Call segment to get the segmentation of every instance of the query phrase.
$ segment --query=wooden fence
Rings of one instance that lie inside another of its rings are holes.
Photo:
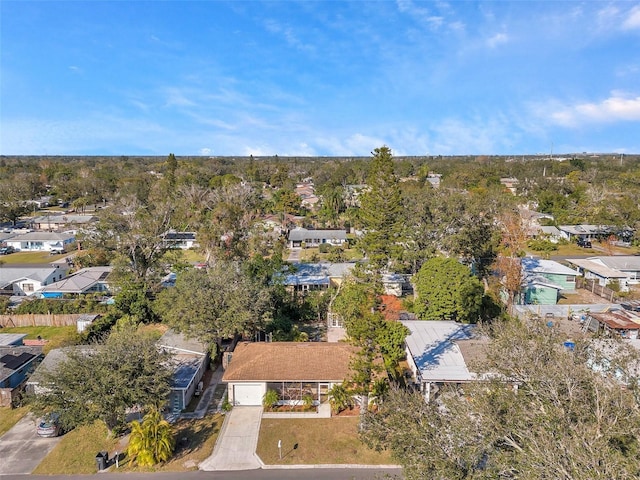
[[[77,319],[83,314],[32,314],[12,315],[0,315],[0,327],[20,327],[43,326],[75,326]]]
[[[618,294],[613,290],[607,287],[599,285],[595,280],[578,277],[576,280],[576,287],[585,289],[603,298],[612,303],[618,303],[624,300],[616,295]]]

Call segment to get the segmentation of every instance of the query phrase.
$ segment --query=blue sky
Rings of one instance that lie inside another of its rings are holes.
[[[398,155],[517,154],[587,152],[640,153],[640,2],[552,1],[476,2],[361,1],[283,2],[241,1],[0,1],[0,154],[99,155],[299,155],[366,155],[385,143]]]

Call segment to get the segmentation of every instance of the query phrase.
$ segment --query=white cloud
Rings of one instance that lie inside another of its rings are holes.
[[[199,152],[200,155],[207,156],[211,155],[212,151],[210,148],[205,147],[200,149]]]
[[[553,123],[568,127],[576,127],[586,123],[607,123],[625,121],[640,121],[640,96],[636,97],[626,96],[618,92],[612,92],[612,96],[599,102],[586,102],[562,106],[551,111],[549,117]]]
[[[486,43],[489,48],[494,48],[501,44],[507,43],[509,39],[508,35],[504,33],[497,33],[488,39]]]
[[[623,29],[629,30],[634,29],[640,29],[640,5],[635,5],[628,13],[628,17],[624,21],[622,25]]]

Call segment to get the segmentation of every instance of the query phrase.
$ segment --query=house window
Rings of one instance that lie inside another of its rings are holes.
[[[575,282],[575,276],[567,276],[566,279],[567,282]]]
[[[28,292],[33,292],[34,290],[34,285],[31,283],[26,283],[22,285],[22,287],[23,291]]]

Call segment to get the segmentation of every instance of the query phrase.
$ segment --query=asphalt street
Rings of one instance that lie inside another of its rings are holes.
[[[43,476],[37,475],[25,475],[0,477],[3,480],[7,479],[26,480],[68,480],[73,479],[86,480],[166,480],[179,478],[183,480],[202,480],[206,479],[225,480],[298,480],[302,478],[306,480],[381,480],[402,479],[401,469],[360,468],[362,469],[342,468],[311,468],[295,469],[266,469],[243,471],[223,471],[207,472],[203,471],[156,473],[135,473],[119,474],[110,472],[91,475],[76,475],[72,476],[52,475]]]

